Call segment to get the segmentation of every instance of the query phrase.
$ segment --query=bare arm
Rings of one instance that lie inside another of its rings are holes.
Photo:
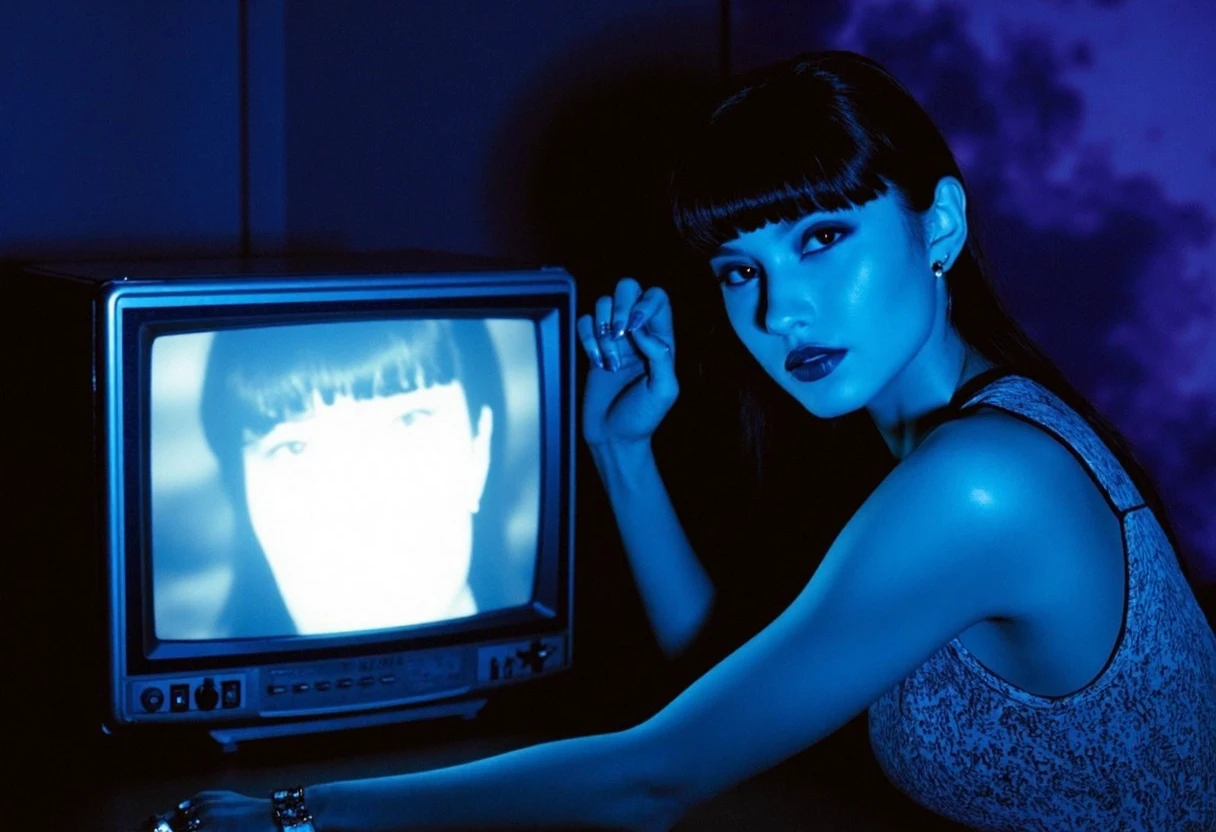
[[[694,640],[704,625],[713,606],[715,593],[712,583],[693,550],[679,521],[656,464],[649,441],[626,445],[600,445],[591,447],[592,454],[609,497],[631,569],[640,592],[649,621],[662,650],[669,658],[678,655]]]
[[[650,763],[659,760],[640,744],[641,735],[630,731],[576,738],[538,745],[463,765],[419,773],[320,785],[308,789],[308,799],[315,817],[317,832],[388,832],[392,830],[432,830],[586,828],[641,830],[666,830],[678,819],[680,809],[673,796],[660,789],[661,778]]]
[[[944,425],[878,487],[837,538],[812,580],[785,613],[635,730],[643,736],[642,745],[660,756],[667,789],[687,808],[773,766],[828,735],[864,709],[964,629],[987,618],[1017,618],[1050,594],[1052,576],[1039,518],[1050,499],[1042,485],[1053,473],[974,419]]]
[[[650,439],[679,394],[674,365],[675,340],[671,307],[664,290],[653,286],[643,292],[635,279],[619,280],[613,296],[597,298],[594,315],[581,316],[575,328],[591,365],[584,393],[583,432],[612,505],[627,556],[652,629],[663,652],[670,658],[682,652],[704,627],[714,600],[713,586],[689,544],[658,471],[651,448]]]

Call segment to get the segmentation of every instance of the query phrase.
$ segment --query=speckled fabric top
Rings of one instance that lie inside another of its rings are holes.
[[[1039,696],[1022,690],[988,670],[955,638],[869,708],[871,746],[888,779],[914,800],[941,815],[977,829],[1028,832],[1072,830],[1160,830],[1167,832],[1216,831],[1216,640],[1184,577],[1167,537],[1117,459],[1079,415],[1037,382],[1017,375],[990,372],[977,393],[963,400],[960,411],[981,405],[999,408],[1047,430],[1083,461],[1122,521],[1127,575],[1123,626],[1115,650],[1103,671],[1083,689],[1062,697]]]

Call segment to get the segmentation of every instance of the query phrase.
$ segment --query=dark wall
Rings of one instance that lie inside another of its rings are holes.
[[[627,75],[638,79],[658,70],[704,76],[719,66],[718,0],[617,0],[575,4],[550,0],[505,3],[371,0],[353,5],[307,0],[230,0],[180,8],[143,0],[106,8],[71,0],[14,0],[0,9],[0,29],[5,35],[0,76],[0,171],[0,258],[15,260],[133,256],[385,250],[421,246],[471,253],[532,254],[508,229],[536,159],[526,156],[562,101]]]
[[[143,0],[114,4],[29,0],[14,0],[0,8],[0,258],[33,259],[119,255],[233,254],[238,251],[240,190],[238,3],[172,4]]]

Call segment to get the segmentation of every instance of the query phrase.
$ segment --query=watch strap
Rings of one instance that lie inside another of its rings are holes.
[[[271,796],[272,808],[272,814],[278,828],[282,832],[316,832],[313,822],[313,818],[306,805],[303,786],[295,786],[290,788],[272,792]]]

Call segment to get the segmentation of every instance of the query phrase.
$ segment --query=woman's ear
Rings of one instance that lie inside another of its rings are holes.
[[[940,261],[948,270],[957,259],[966,244],[968,231],[966,209],[966,193],[961,183],[956,177],[948,176],[940,180],[935,189],[934,201],[925,215],[927,251],[931,262]]]

